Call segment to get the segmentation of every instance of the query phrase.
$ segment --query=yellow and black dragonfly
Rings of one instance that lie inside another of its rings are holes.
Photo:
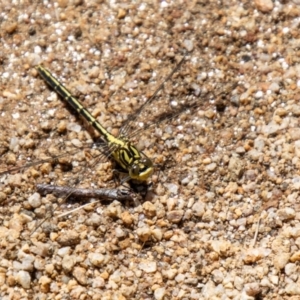
[[[54,91],[70,106],[96,130],[100,135],[105,145],[102,152],[103,152],[113,160],[125,175],[121,182],[132,181],[140,183],[144,183],[150,178],[154,171],[155,166],[152,160],[135,146],[130,140],[130,136],[129,132],[134,128],[134,123],[144,109],[148,106],[152,104],[157,95],[167,82],[181,66],[185,60],[185,56],[184,56],[170,73],[158,87],[153,94],[145,103],[141,105],[139,109],[132,115],[128,119],[119,131],[119,135],[115,136],[109,132],[105,127],[101,125],[83,105],[78,99],[74,97],[70,91],[59,81],[42,65],[38,65],[35,67],[41,77],[53,91]],[[21,167],[12,168],[4,171],[0,171],[0,175],[6,174],[28,168],[28,167],[44,163],[64,156],[66,154],[63,154],[56,157],[27,164]],[[107,198],[117,196],[113,189],[110,194],[108,190],[104,190],[103,196]],[[42,191],[47,188],[50,192],[54,189],[43,185],[38,185],[38,191],[44,192]],[[76,189],[73,193],[71,187],[68,191],[67,195],[76,194]],[[135,136],[141,130],[137,129],[130,135]],[[147,128],[143,128],[142,131],[155,124],[149,124]],[[127,197],[126,195],[120,195],[120,198]],[[169,119],[169,115],[162,119]]]

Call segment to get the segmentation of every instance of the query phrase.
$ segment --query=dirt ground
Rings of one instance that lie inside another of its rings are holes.
[[[105,1],[98,0],[22,1],[1,0],[0,5],[0,227],[0,295],[1,299],[224,299],[300,299],[300,200],[300,126],[300,63],[300,1],[274,1],[266,0],[244,1]],[[98,136],[40,77],[34,66],[41,64],[71,91],[108,131],[116,136],[121,127],[156,90],[184,57],[183,63],[150,103],[129,126],[128,136],[156,165],[147,195],[131,194],[133,201],[122,201],[114,195],[108,200],[88,199],[90,204],[70,214],[62,215],[88,202],[80,198],[63,199],[51,194],[41,196],[36,189],[37,184],[96,189],[107,188],[116,189],[112,162],[103,156],[99,143],[92,147]]]

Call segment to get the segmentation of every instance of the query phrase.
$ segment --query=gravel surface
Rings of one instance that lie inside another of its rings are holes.
[[[300,2],[263,0],[245,1],[119,1],[83,0],[37,1],[14,1],[2,0],[0,4],[0,86],[0,248],[0,300],[15,299],[292,299],[300,299],[299,263],[300,259],[300,206],[298,201],[300,185],[300,93]],[[144,103],[177,65],[185,54],[185,62],[167,83],[155,101],[140,116],[132,129],[146,127],[150,122],[155,124],[131,138],[156,164],[165,166],[151,177],[152,185],[145,197],[123,202],[115,200],[96,201],[71,214],[60,216],[86,203],[80,199],[63,200],[51,194],[43,196],[36,192],[36,184],[50,184],[80,188],[115,188],[111,161],[104,160],[99,150],[87,146],[98,137],[39,77],[34,66],[41,63],[72,91],[109,131],[115,134],[126,119]],[[163,123],[159,121],[161,116],[180,107],[186,110]],[[45,160],[37,165],[31,162]],[[55,161],[47,159],[59,156]]]

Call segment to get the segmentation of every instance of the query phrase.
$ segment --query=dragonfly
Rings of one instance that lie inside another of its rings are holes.
[[[136,120],[144,109],[152,103],[158,94],[163,88],[165,84],[183,64],[186,58],[185,54],[169,74],[157,88],[150,98],[149,97],[145,103],[141,105],[139,109],[127,120],[120,130],[118,137],[112,134],[99,122],[92,115],[77,98],[73,96],[71,92],[42,65],[37,65],[35,68],[40,76],[49,87],[54,91],[85,120],[99,133],[103,140],[106,148],[105,153],[109,157],[115,162],[120,169],[117,171],[124,174],[121,184],[129,181],[133,181],[136,183],[145,183],[150,178],[154,171],[155,165],[151,159],[142,151],[139,150],[130,140],[128,131],[133,127],[132,125]],[[31,163],[19,168],[13,168],[0,173],[0,175],[26,168],[30,166],[39,164],[53,160],[52,158]],[[66,198],[73,193],[71,189],[70,189]],[[136,130],[133,134],[134,135],[138,134],[140,130]],[[148,128],[147,127],[142,129],[144,130]],[[60,155],[55,158],[62,156],[64,155]]]

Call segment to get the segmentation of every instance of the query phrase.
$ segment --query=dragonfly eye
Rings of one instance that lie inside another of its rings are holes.
[[[141,163],[148,168],[148,167],[152,167],[153,165],[152,161],[147,157],[143,157],[145,158],[141,159]]]
[[[133,166],[132,164],[131,171],[131,177],[134,176],[138,176],[140,173],[140,168],[138,164],[134,164]]]

